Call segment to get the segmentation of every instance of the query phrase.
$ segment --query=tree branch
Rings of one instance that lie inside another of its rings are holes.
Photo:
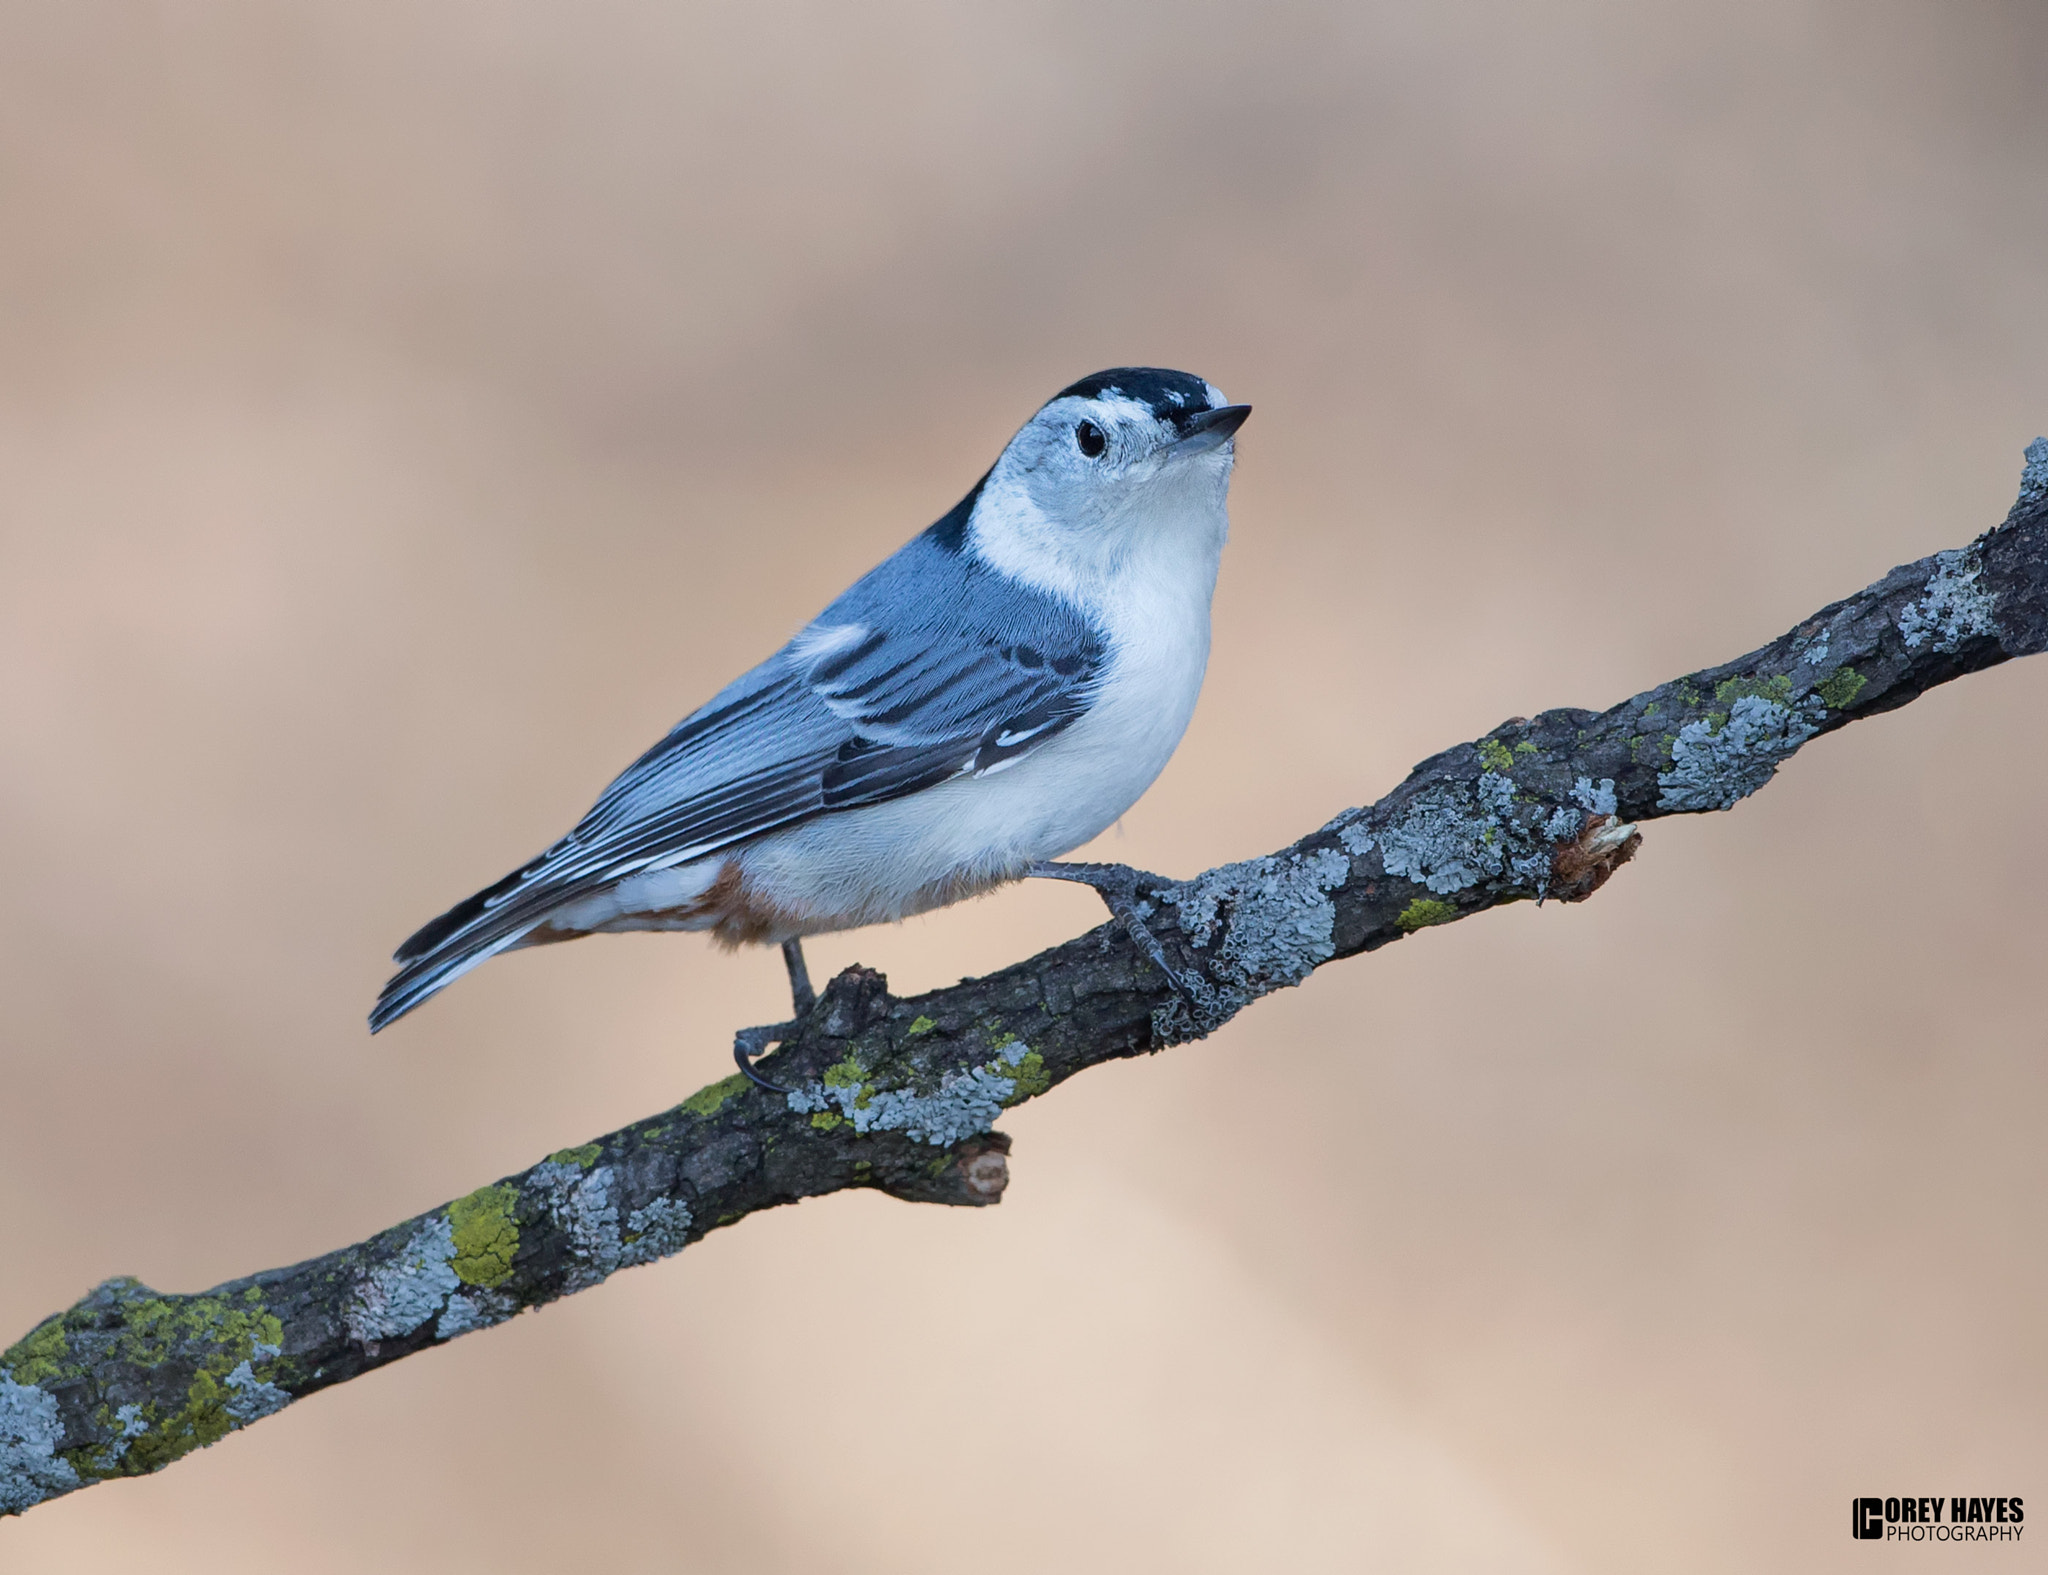
[[[109,1280],[0,1355],[0,1515],[99,1481],[151,1472],[305,1396],[657,1259],[760,1210],[850,1187],[873,1187],[905,1200],[975,1206],[997,1202],[1007,1182],[1008,1137],[990,1129],[1000,1113],[1091,1066],[1207,1035],[1255,1000],[1327,964],[1510,901],[1583,900],[1637,849],[1643,820],[1732,808],[1812,738],[1911,701],[1952,678],[2048,648],[2048,441],[2037,440],[2008,520],[1969,545],[1903,566],[1746,657],[1663,684],[1601,713],[1564,709],[1516,720],[1422,762],[1395,791],[1275,853],[1152,890],[1148,924],[1196,987],[1184,997],[1110,924],[991,976],[901,1001],[878,973],[857,966],[840,974],[770,1065],[786,1099],[732,1076],[658,1115],[547,1160],[353,1246],[192,1295],[161,1295],[131,1279]]]

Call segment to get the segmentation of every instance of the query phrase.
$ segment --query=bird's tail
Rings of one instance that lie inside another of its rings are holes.
[[[374,1034],[414,1009],[457,978],[494,955],[519,943],[538,919],[523,903],[508,912],[508,901],[543,867],[550,855],[544,854],[430,921],[399,945],[392,960],[402,965],[383,988],[369,1016],[370,1031]]]

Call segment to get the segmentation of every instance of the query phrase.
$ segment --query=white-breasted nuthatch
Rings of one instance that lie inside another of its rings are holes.
[[[1202,379],[1169,369],[1116,368],[1073,383],[1038,411],[959,505],[846,591],[790,642],[683,721],[612,783],[576,828],[539,857],[430,922],[405,942],[369,1020],[374,1033],[497,952],[603,932],[705,929],[724,942],[782,944],[799,1018],[812,1003],[800,937],[904,918],[1033,874],[1094,885],[1160,967],[1167,962],[1134,911],[1136,872],[1118,866],[1047,863],[1110,827],[1160,774],[1189,723],[1204,676],[1237,430],[1249,413]],[[781,1034],[787,1024],[741,1034],[740,1064]]]

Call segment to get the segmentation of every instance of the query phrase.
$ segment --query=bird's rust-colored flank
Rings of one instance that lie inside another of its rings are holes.
[[[800,913],[772,902],[748,876],[741,857],[723,860],[715,880],[701,895],[672,909],[634,915],[636,929],[698,929],[729,950],[748,945],[776,945],[794,937],[868,925],[922,913],[980,895],[1021,877],[1022,871],[987,874],[962,872],[912,895],[899,912],[859,911],[843,914]],[[577,939],[597,931],[546,925],[535,930],[523,945],[547,945]]]
[[[716,940],[730,949],[746,944],[768,944],[803,932],[802,918],[774,904],[748,883],[739,859],[725,861],[715,882],[693,906],[692,918],[713,918],[711,933]]]
[[[707,929],[716,941],[731,949],[747,944],[769,944],[803,932],[804,923],[801,917],[764,899],[758,890],[749,886],[739,860],[726,858],[713,882],[702,894],[674,908],[633,915],[641,928]],[[525,945],[551,944],[577,939],[596,932],[588,929],[560,927],[549,922],[534,930]]]

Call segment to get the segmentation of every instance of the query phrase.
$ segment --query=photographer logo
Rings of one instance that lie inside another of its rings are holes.
[[[1852,1535],[1855,1539],[1900,1542],[2018,1542],[2024,1531],[2023,1500],[2018,1497],[1859,1497],[1852,1500]]]

